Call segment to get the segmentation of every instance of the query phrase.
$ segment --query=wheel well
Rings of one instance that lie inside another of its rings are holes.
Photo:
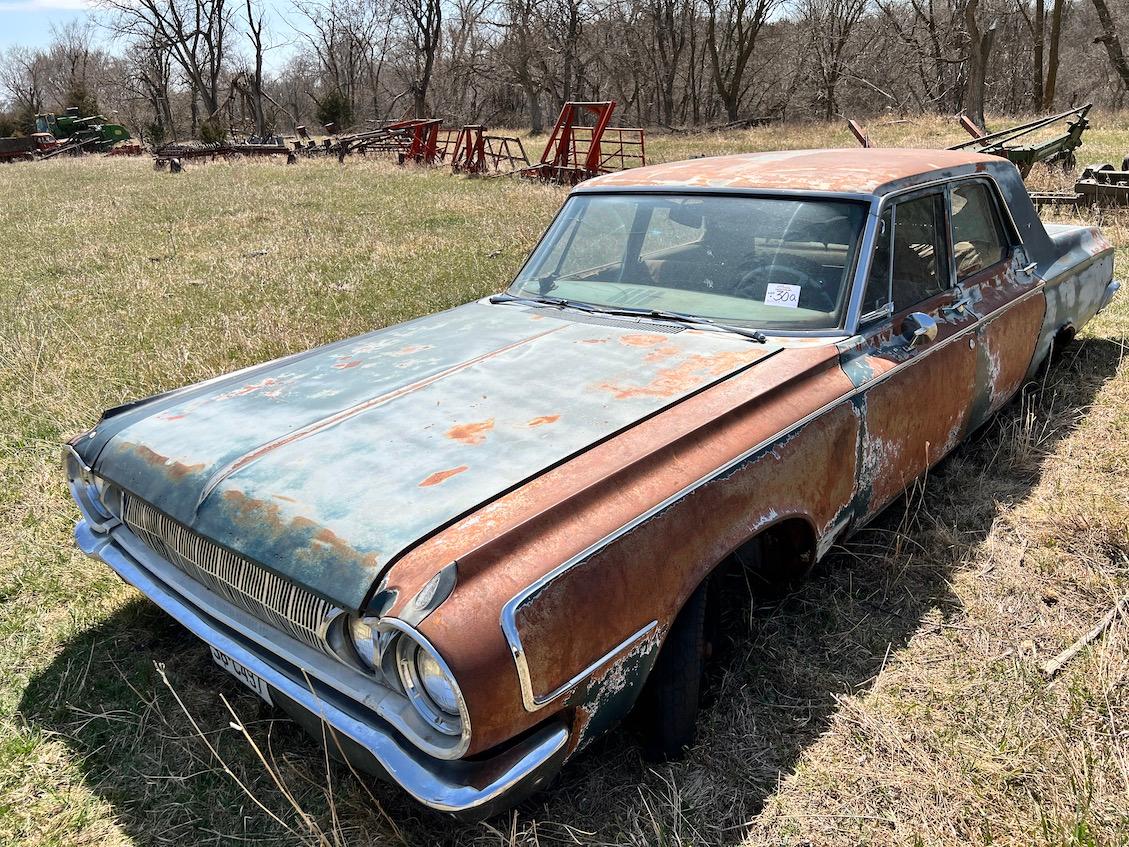
[[[751,539],[735,550],[731,557],[740,568],[764,587],[783,588],[803,578],[815,563],[817,544],[816,533],[809,521],[801,517],[793,517],[781,520],[764,529]]]

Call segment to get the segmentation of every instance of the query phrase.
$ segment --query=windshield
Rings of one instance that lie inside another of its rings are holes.
[[[847,298],[856,249],[868,209],[860,202],[807,198],[734,196],[669,196],[649,195],[580,195],[571,197],[508,292],[523,297],[551,297],[608,308],[657,310],[690,314],[711,320],[781,330],[830,329],[837,327]]]

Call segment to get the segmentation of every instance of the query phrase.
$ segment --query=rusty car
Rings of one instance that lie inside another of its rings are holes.
[[[1043,224],[1014,166],[1001,158],[958,151],[861,149],[744,154],[657,165],[601,176],[576,186],[508,289],[491,297],[110,409],[63,449],[70,490],[81,514],[75,540],[208,645],[216,662],[358,769],[395,784],[427,807],[468,818],[488,816],[546,785],[567,760],[634,710],[655,752],[672,755],[692,741],[705,655],[709,575],[733,559],[797,576],[863,526],[997,411],[1114,296],[1113,248],[1093,227]]]

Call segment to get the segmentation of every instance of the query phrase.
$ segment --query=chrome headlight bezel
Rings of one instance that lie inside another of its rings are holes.
[[[438,652],[423,640],[401,634],[395,641],[395,665],[401,687],[419,714],[436,730],[447,735],[458,736],[463,732],[466,708],[461,692],[449,668]],[[456,703],[457,712],[452,712],[442,706],[432,694],[423,678],[420,659],[425,656],[431,659],[450,688]]]
[[[93,472],[81,459],[72,447],[68,445],[64,450],[63,462],[72,496],[90,525],[97,531],[105,531],[118,524],[121,508],[121,489],[115,484]]]
[[[384,684],[406,697],[413,707],[413,711],[428,729],[444,736],[460,738],[459,750],[465,750],[469,743],[470,725],[468,708],[455,676],[438,650],[410,624],[396,618],[351,615],[341,628],[351,656],[341,659],[368,673],[377,675]],[[429,691],[421,673],[419,659],[424,655],[439,671],[449,687],[458,709],[456,713],[445,709]]]

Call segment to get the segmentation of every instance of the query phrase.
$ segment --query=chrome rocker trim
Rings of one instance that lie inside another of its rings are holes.
[[[251,642],[208,616],[141,563],[108,533],[96,532],[86,520],[78,520],[75,529],[75,542],[84,553],[103,562],[196,636],[262,677],[284,707],[302,712],[294,718],[308,730],[327,725],[338,737],[340,750],[353,763],[395,783],[417,801],[433,809],[470,820],[480,820],[507,807],[546,783],[559,769],[567,753],[568,729],[563,723],[552,721],[493,758],[474,762],[437,760],[400,743],[390,731],[383,730],[376,719],[368,723],[360,714],[365,710],[327,687],[316,691],[307,675],[305,685],[268,661]]]

